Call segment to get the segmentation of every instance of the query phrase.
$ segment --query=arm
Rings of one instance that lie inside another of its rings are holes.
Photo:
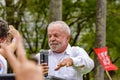
[[[43,80],[43,75],[41,66],[39,66],[35,63],[34,62],[27,59],[25,55],[25,51],[22,41],[22,37],[17,30],[16,30],[13,26],[11,31],[10,29],[10,33],[16,38],[17,45],[16,46],[16,53],[17,57],[13,54],[11,48],[8,48],[6,44],[2,43],[4,44],[1,44],[1,47],[4,49],[6,57],[12,68],[14,73],[15,73],[15,76],[16,80]]]
[[[70,56],[70,58],[67,58],[63,60],[63,61],[59,63],[55,69],[55,70],[59,70],[61,67],[65,66],[70,67],[68,66],[73,66],[78,72],[79,70],[79,73],[85,74],[89,72],[93,69],[94,65],[94,64],[93,60],[89,57],[85,50],[79,47],[72,47],[72,54],[75,56]]]
[[[77,54],[76,55],[75,57],[71,57],[73,61],[73,65],[77,70],[78,71],[81,73],[85,74],[91,71],[94,67],[94,62],[93,61],[89,56],[85,50],[79,47],[73,47],[73,53]]]

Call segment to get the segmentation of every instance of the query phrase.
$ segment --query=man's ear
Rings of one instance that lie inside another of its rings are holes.
[[[67,36],[67,40],[69,43],[70,39],[70,36],[71,35]]]

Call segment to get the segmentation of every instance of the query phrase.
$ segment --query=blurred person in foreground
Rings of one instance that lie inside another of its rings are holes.
[[[9,28],[8,23],[6,21],[2,20],[0,20],[0,44],[4,42],[7,46],[9,48],[11,48],[12,52],[14,52],[16,48],[16,46],[14,45],[16,45],[14,37],[9,33],[7,32],[12,28]],[[6,74],[7,72],[7,60],[5,59],[6,57],[4,50],[0,47],[0,74]]]
[[[91,71],[94,67],[94,63],[93,61],[88,55],[84,49],[77,46],[75,46],[71,47],[69,43],[70,37],[70,29],[69,27],[65,22],[61,21],[55,21],[51,22],[48,26],[47,32],[48,36],[48,43],[50,48],[48,56],[48,67],[46,63],[42,63],[44,74],[48,73],[48,76],[54,76],[68,80],[83,80],[83,75]],[[37,54],[36,56],[38,59],[40,64],[40,54]]]
[[[14,73],[15,73],[15,79],[18,80],[43,80],[43,72],[41,66],[39,66],[34,62],[27,59],[25,54],[26,54],[23,44],[22,39],[22,37],[18,31],[12,26],[10,26],[11,29],[9,31],[10,34],[15,37],[17,45],[16,43],[16,55],[13,54],[12,48],[8,48],[7,45],[8,44],[2,43],[1,42],[1,47],[5,52],[6,57],[12,68]]]

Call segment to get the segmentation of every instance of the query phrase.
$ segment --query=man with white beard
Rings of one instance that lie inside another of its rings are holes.
[[[70,37],[70,29],[69,27],[65,22],[61,21],[55,21],[51,22],[48,26],[47,33],[48,31],[48,42],[50,49],[48,55],[48,67],[46,63],[41,63],[41,66],[42,64],[44,70],[44,74],[48,73],[48,76],[53,76],[61,78],[68,80],[83,80],[83,75],[91,71],[94,67],[94,63],[93,61],[88,55],[84,49],[77,46],[75,46],[71,47],[69,43]],[[36,57],[37,57],[39,62],[38,62],[40,65],[40,54],[37,54]]]

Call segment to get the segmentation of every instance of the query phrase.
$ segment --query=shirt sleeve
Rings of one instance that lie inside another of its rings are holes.
[[[80,73],[85,74],[91,71],[94,67],[94,61],[92,60],[84,49],[79,47],[72,47],[72,54],[75,56],[71,56],[71,57],[73,61],[73,65],[76,70]]]

